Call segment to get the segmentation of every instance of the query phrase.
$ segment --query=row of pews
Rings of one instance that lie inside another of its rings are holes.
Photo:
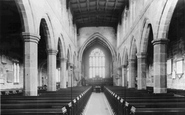
[[[42,91],[39,96],[30,96],[10,95],[2,95],[1,98],[1,114],[4,115],[35,115],[33,114],[40,115],[80,115],[83,111],[84,107],[85,107],[88,100],[92,92],[92,87],[72,87],[74,88],[60,89],[57,91]]]
[[[130,89],[124,87],[112,86],[107,86],[105,87],[104,88],[104,92],[113,110],[115,115],[185,115],[185,96],[177,96],[173,94],[175,93],[157,94],[150,93],[146,90],[142,90]]]
[[[1,90],[0,93],[1,97],[3,95],[23,95],[23,89],[21,88],[13,88],[9,89]],[[38,93],[42,92],[47,90],[47,86],[38,86]],[[59,89],[59,88],[58,87],[58,89]]]

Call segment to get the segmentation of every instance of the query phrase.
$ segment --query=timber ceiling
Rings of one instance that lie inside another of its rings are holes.
[[[120,21],[120,17],[123,10],[127,5],[128,7],[128,0],[68,0],[69,3],[68,4],[72,12],[73,18],[74,23],[76,24],[78,28],[83,27],[96,27],[103,26],[114,27],[116,28],[119,21]]]

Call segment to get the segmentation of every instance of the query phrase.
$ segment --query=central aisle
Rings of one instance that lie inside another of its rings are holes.
[[[113,115],[113,113],[108,102],[106,97],[105,97],[104,93],[94,93],[93,91],[92,95],[91,95],[86,107],[84,112],[83,115]]]

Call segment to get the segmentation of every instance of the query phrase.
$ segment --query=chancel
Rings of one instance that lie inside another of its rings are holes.
[[[104,115],[185,115],[185,0],[0,0],[0,91],[1,107],[0,114],[5,115]]]

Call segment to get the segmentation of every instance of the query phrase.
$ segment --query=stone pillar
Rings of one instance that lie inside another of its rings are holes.
[[[137,73],[136,74],[136,69],[135,64],[136,66],[136,60],[134,59],[130,59],[129,62],[129,75],[128,88],[135,88],[135,80]]]
[[[61,58],[61,65],[60,69],[61,67],[60,72],[61,70],[60,79],[60,88],[66,88],[66,65],[67,59],[65,58]]]
[[[72,63],[69,63],[68,66],[68,87],[71,87],[72,85],[72,67],[71,69]]]
[[[122,85],[123,87],[127,87],[127,66],[123,65],[122,68]]]
[[[167,93],[167,72],[166,63],[167,53],[166,49],[167,51],[167,46],[168,40],[166,39],[156,39],[158,40],[153,40],[154,50],[154,93]]]
[[[56,58],[57,50],[48,49],[47,52],[48,50],[48,56],[47,65],[48,79],[48,84],[47,88],[49,88],[46,90],[51,91],[56,91],[56,75],[55,77],[56,69]]]
[[[24,95],[27,96],[37,96],[38,94],[37,90],[38,84],[38,42],[40,38],[38,35],[30,34],[32,33],[27,33],[23,32],[22,34],[24,41]]]
[[[137,82],[138,87],[136,88],[139,90],[146,89],[146,54],[142,53],[138,54],[137,55],[138,68],[137,75],[138,75]]]
[[[118,70],[119,79],[118,80],[118,86],[122,86],[122,67],[119,67]]]

